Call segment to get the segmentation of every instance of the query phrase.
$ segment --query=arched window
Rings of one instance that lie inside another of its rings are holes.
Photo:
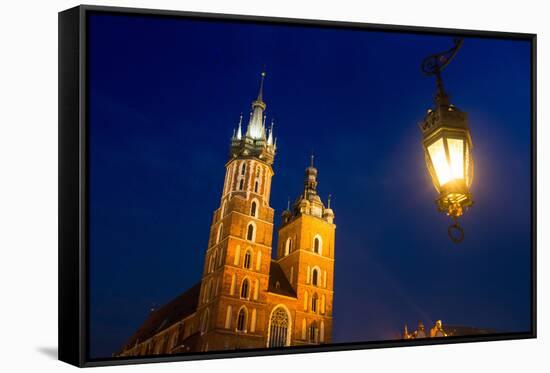
[[[231,278],[230,295],[234,295],[235,291],[236,276],[234,273]]]
[[[258,251],[257,256],[256,265],[256,269],[258,272],[261,268],[261,258],[262,254],[261,251]]]
[[[322,241],[320,236],[318,234],[314,239],[313,251],[318,254],[321,254],[322,252]]]
[[[250,215],[253,217],[256,217],[257,209],[257,205],[256,201],[253,201],[251,205]]]
[[[237,245],[236,248],[234,258],[234,265],[238,265],[239,264],[240,256],[240,245]]]
[[[178,332],[177,332],[173,334],[171,339],[170,346],[169,350],[173,350],[176,346],[177,345],[179,329]],[[181,329],[181,326],[180,327]]]
[[[212,290],[213,284],[212,280],[210,280],[207,287],[206,297],[205,297],[206,302],[208,302],[211,298],[212,294]]]
[[[218,228],[218,230],[216,238],[216,244],[220,242],[222,236],[223,230],[223,224],[220,224]]]
[[[215,260],[215,253],[213,253],[210,257],[208,269],[208,273],[209,273],[213,272],[214,268]]]
[[[256,320],[256,309],[253,309],[252,311],[250,325],[250,329],[251,333],[253,333],[255,332]]]
[[[259,185],[258,179],[257,181],[256,179],[254,186],[254,192],[257,193],[258,193]]]
[[[256,300],[258,299],[259,293],[259,281],[257,278],[255,281],[254,292],[254,294],[253,299]]]
[[[288,312],[281,306],[276,307],[271,314],[269,325],[269,330],[268,347],[279,347],[288,346],[290,343],[290,318]]]
[[[311,311],[316,313],[318,308],[318,298],[317,294],[313,294],[312,298],[311,307]]]
[[[253,223],[249,223],[248,227],[247,228],[247,234],[246,239],[250,241],[254,241],[255,237],[255,227]]]
[[[232,306],[230,305],[228,305],[226,314],[225,327],[226,329],[230,329],[231,327],[232,310]]]
[[[310,326],[309,333],[309,338],[310,342],[315,343],[317,343],[317,326],[315,321],[313,321]]]
[[[237,330],[241,332],[246,332],[246,320],[247,316],[246,307],[245,309],[244,307],[240,309],[237,318]]]
[[[250,250],[247,250],[244,257],[243,266],[244,268],[249,269],[251,268],[252,255]]]
[[[285,246],[285,256],[290,254],[292,251],[292,240],[290,237],[286,239]]]
[[[245,175],[246,169],[246,165],[247,164],[243,163],[241,169],[241,175]]]
[[[244,188],[244,179],[240,179],[239,184],[239,190],[243,190]]]
[[[201,324],[201,334],[203,334],[207,332],[209,325],[209,311],[207,308],[203,316]]]
[[[316,286],[318,286],[319,276],[319,270],[317,268],[313,268],[312,273],[312,284]]]
[[[241,298],[248,299],[250,286],[249,281],[248,279],[244,279],[241,288],[241,295],[240,293]]]

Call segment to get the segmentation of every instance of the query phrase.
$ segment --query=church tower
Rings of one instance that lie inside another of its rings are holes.
[[[307,344],[330,343],[332,338],[332,327],[334,263],[335,228],[333,211],[330,207],[330,195],[327,208],[317,193],[317,178],[318,172],[313,163],[313,156],[311,156],[311,165],[306,168],[303,193],[297,198],[293,205],[282,213],[282,225],[278,232],[278,238],[277,261],[297,294],[297,299],[294,338],[294,344]]]
[[[262,71],[257,97],[252,102],[249,120],[244,132],[242,114],[231,138],[229,155],[225,167],[225,176],[218,207],[213,214],[201,281],[151,315],[118,355],[129,356],[185,352],[216,351],[257,348],[278,348],[290,346],[331,343],[333,324],[335,237],[334,211],[330,208],[330,195],[326,207],[317,192],[318,172],[311,156],[311,162],[305,171],[303,193],[282,214],[282,224],[278,231],[277,256],[272,260],[274,210],[270,205],[271,180],[274,174],[272,167],[277,148],[272,125],[266,130],[266,104],[263,98],[263,87],[266,74]]]
[[[198,329],[201,335],[201,350],[222,350],[230,348],[241,348],[262,347],[264,343],[264,315],[263,311],[266,301],[265,291],[268,287],[272,243],[274,210],[269,205],[271,179],[274,173],[272,167],[276,150],[276,142],[273,137],[273,123],[267,132],[265,124],[266,117],[265,112],[267,106],[263,99],[263,86],[266,73],[262,72],[257,98],[252,103],[252,109],[245,134],[242,130],[242,115],[231,139],[229,159],[225,166],[226,171],[219,207],[213,214],[197,311]]]

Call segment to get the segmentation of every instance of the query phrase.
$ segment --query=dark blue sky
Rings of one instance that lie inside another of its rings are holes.
[[[337,225],[335,273],[334,342],[379,340],[394,337],[406,323],[414,327],[420,318],[428,325],[441,318],[444,323],[494,328],[506,332],[530,330],[530,44],[525,41],[468,38],[443,77],[452,102],[469,114],[475,156],[474,207],[461,220],[467,235],[463,244],[455,245],[447,237],[448,218],[435,210],[436,194],[425,167],[418,124],[432,103],[435,81],[420,74],[419,65],[424,56],[447,49],[453,43],[451,37],[411,34],[200,21],[166,18],[92,15],[89,21],[90,231],[90,329],[92,357],[111,356],[141,324],[153,304],[161,305],[200,280],[212,213],[219,205],[230,138],[241,112],[248,113],[264,63],[267,67],[265,91],[268,119],[274,118],[278,149],[274,167],[271,202],[276,211],[276,227],[288,197],[295,198],[301,190],[304,169],[313,150],[319,172],[319,191],[324,200],[331,192]]]

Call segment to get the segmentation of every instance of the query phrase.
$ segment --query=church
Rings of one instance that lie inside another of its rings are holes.
[[[274,210],[270,205],[271,180],[277,147],[272,125],[267,130],[265,113],[267,106],[263,98],[263,86],[266,73],[262,72],[257,98],[252,103],[252,110],[246,131],[242,129],[242,116],[231,140],[229,158],[225,165],[225,177],[218,207],[213,214],[208,242],[204,255],[204,266],[201,281],[160,308],[152,311],[142,325],[115,356],[130,356],[257,348],[270,348],[331,343],[333,323],[335,236],[334,212],[330,207],[330,199],[324,204],[317,192],[318,171],[312,162],[305,170],[303,193],[282,214],[282,223],[277,232],[277,247],[273,248]]]

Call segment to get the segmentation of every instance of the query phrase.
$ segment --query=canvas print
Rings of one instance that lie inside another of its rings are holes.
[[[526,334],[532,330],[532,295],[531,43],[526,40],[231,20],[99,12],[89,14],[87,22],[88,208],[88,353],[90,359],[129,358],[252,350],[279,351],[361,343],[444,339],[450,341],[469,336]]]

